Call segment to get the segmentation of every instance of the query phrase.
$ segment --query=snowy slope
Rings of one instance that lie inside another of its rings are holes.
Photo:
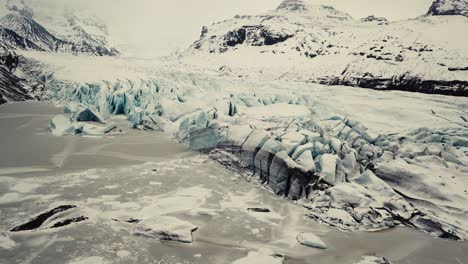
[[[331,7],[312,5],[300,0],[286,0],[277,9],[266,14],[254,16],[238,16],[203,28],[201,37],[180,57],[183,63],[218,69],[223,68],[223,72],[227,69],[233,74],[239,76],[256,76],[260,78],[294,80],[316,82],[326,84],[339,84],[380,89],[394,89],[458,95],[467,95],[468,76],[467,72],[468,50],[466,39],[468,32],[468,18],[461,16],[431,16],[395,22],[389,22],[382,19],[371,19],[355,20],[348,15]]]
[[[20,101],[30,100],[33,98],[28,94],[28,90],[26,88],[26,84],[20,79],[8,71],[4,67],[0,67],[0,104],[3,104],[7,102]]]

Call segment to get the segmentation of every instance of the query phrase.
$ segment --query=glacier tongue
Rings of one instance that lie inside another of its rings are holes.
[[[400,112],[402,119],[382,123],[381,116],[396,111],[393,104],[380,100],[382,95],[388,99],[403,98],[400,94],[376,94],[379,106],[375,113],[365,109],[375,106],[372,101],[366,101],[366,108],[356,108],[354,99],[362,90],[343,89],[313,85],[277,82],[273,83],[233,79],[202,74],[183,74],[179,72],[161,71],[146,79],[134,79],[85,83],[53,81],[49,90],[50,98],[70,104],[66,109],[74,118],[70,120],[63,116],[55,117],[50,124],[54,134],[67,134],[102,135],[114,128],[113,124],[104,127],[75,121],[80,120],[104,122],[113,115],[127,116],[130,128],[163,130],[173,134],[181,142],[196,150],[205,152],[225,166],[246,176],[253,177],[279,195],[295,200],[308,209],[307,216],[343,229],[379,230],[401,224],[419,228],[437,236],[465,240],[468,220],[460,212],[465,210],[466,180],[460,176],[466,169],[467,128],[452,116],[463,114],[456,109],[446,110],[452,102],[431,101],[424,95],[404,99],[415,107]],[[432,172],[450,173],[442,180]],[[461,105],[466,99],[458,98],[454,102]],[[432,128],[417,128],[425,124]],[[421,116],[430,116],[426,122]]]

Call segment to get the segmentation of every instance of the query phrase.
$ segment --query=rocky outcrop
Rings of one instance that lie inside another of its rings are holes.
[[[0,26],[0,49],[5,50],[3,51],[11,50],[17,48],[21,49],[30,50],[44,51],[45,50],[41,48],[31,41],[19,35],[15,32],[11,30],[4,27]]]
[[[429,9],[427,15],[441,16],[444,15],[459,15],[468,17],[468,1],[466,0],[435,0]]]
[[[277,9],[279,10],[294,11],[303,11],[307,10],[307,6],[306,5],[302,0],[287,0],[285,1],[284,1],[279,5]]]
[[[240,28],[227,32],[223,37],[223,47],[218,50],[221,52],[227,51],[227,47],[234,47],[238,45],[245,44],[249,46],[271,46],[285,41],[294,36],[294,35],[286,30],[280,31],[276,31],[260,25],[261,26],[244,26]],[[202,32],[202,36],[207,34]]]
[[[211,25],[203,30],[202,37],[178,58],[189,64],[197,64],[214,69],[230,69],[229,75],[246,77],[297,81],[316,82],[329,85],[342,85],[384,90],[396,90],[449,95],[466,96],[467,92],[466,62],[468,53],[461,43],[465,41],[462,36],[468,34],[465,19],[459,16],[439,17],[422,16],[415,19],[395,22],[389,21],[382,17],[370,16],[357,21],[347,14],[330,7],[309,4],[298,0],[287,0],[282,2],[278,8],[268,13],[255,16],[239,16]],[[465,0],[459,1],[435,1],[432,14],[463,14]],[[443,44],[434,37],[434,28],[447,33],[446,38],[452,40]],[[218,55],[227,52],[230,56]],[[249,59],[242,59],[248,53]],[[235,60],[227,58],[240,58]],[[226,74],[223,70],[219,73]]]
[[[20,79],[2,66],[0,66],[0,104],[13,101],[19,101],[32,100],[33,98],[28,94],[28,90],[26,88],[26,84]]]
[[[387,22],[388,20],[384,17],[377,17],[373,15],[371,15],[361,19],[361,22]]]
[[[318,83],[328,85],[340,85],[382,90],[395,90],[433,94],[439,94],[457,96],[468,96],[468,81],[461,81],[455,80],[451,81],[435,80],[423,80],[419,77],[404,75],[394,76],[392,78],[370,77],[371,76],[363,77],[352,77],[348,76],[340,77],[325,77],[318,80]]]

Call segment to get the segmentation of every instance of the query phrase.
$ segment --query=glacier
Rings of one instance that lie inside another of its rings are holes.
[[[2,41],[0,49],[18,48],[22,64],[16,74],[0,70],[0,103],[23,100],[45,100],[57,107],[46,111],[43,104],[23,113],[23,104],[6,104],[0,113],[6,135],[21,135],[25,142],[5,140],[6,158],[0,174],[0,189],[5,190],[0,202],[5,209],[1,216],[0,248],[12,255],[11,260],[25,262],[22,252],[37,243],[49,251],[56,243],[55,254],[78,261],[103,261],[119,259],[145,263],[153,253],[168,252],[160,261],[185,262],[190,257],[196,262],[209,251],[208,262],[218,263],[220,255],[234,263],[280,263],[294,261],[354,261],[364,255],[360,263],[391,263],[383,255],[399,262],[406,258],[420,261],[436,256],[439,250],[447,251],[440,261],[463,255],[468,235],[468,133],[466,59],[468,52],[462,42],[466,26],[466,0],[437,0],[426,15],[413,19],[393,22],[381,17],[371,16],[358,20],[331,7],[310,5],[300,0],[284,0],[278,8],[265,14],[235,17],[203,28],[200,39],[187,49],[171,57],[152,60],[112,56],[118,52],[108,46],[106,27],[97,21],[66,13],[66,21],[44,20],[40,13],[32,18],[25,9],[1,19]],[[47,161],[31,167],[13,167],[35,155]],[[75,258],[77,253],[92,253],[98,247],[108,255]],[[29,147],[27,137],[35,138],[41,153]],[[387,240],[396,239],[401,245],[388,249]],[[194,243],[189,245],[166,246],[175,242]],[[30,25],[32,30],[22,32],[20,25]],[[50,255],[33,252],[32,259]],[[78,53],[110,56],[74,56]],[[16,183],[15,175],[24,176],[21,183]],[[55,50],[60,54],[33,51]],[[393,232],[374,232],[389,229]]]
[[[308,217],[345,230],[378,230],[404,225],[420,229],[439,237],[466,240],[468,221],[463,215],[467,181],[461,176],[466,169],[467,127],[459,117],[465,115],[460,109],[449,105],[466,105],[466,98],[442,97],[434,100],[425,95],[413,95],[408,97],[406,93],[365,92],[369,98],[376,98],[379,110],[374,114],[367,107],[374,107],[372,102],[358,102],[358,109],[352,104],[361,91],[348,88],[333,88],[316,84],[256,81],[247,78],[242,80],[192,71],[188,73],[162,68],[147,78],[135,78],[88,82],[66,81],[56,78],[48,85],[48,98],[66,107],[65,115],[52,122],[57,124],[53,130],[55,134],[103,135],[116,127],[113,123],[103,127],[82,121],[97,121],[105,123],[114,116],[125,116],[129,127],[135,129],[165,131],[194,150],[202,152],[243,177],[253,178],[276,194],[294,200],[307,209]],[[404,97],[413,108],[395,108],[391,101]],[[401,115],[401,120],[383,121],[384,114],[395,111]],[[432,172],[444,172],[449,183]]]

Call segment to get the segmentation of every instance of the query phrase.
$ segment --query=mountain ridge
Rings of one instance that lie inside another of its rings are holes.
[[[330,7],[304,4],[301,0],[286,0],[276,9],[268,13],[255,16],[238,16],[203,28],[200,38],[191,45],[179,58],[183,63],[205,66],[211,69],[223,69],[219,74],[230,74],[240,76],[253,76],[257,78],[282,79],[311,82],[332,85],[343,85],[377,89],[402,90],[468,96],[468,77],[465,70],[468,59],[468,49],[463,46],[463,36],[468,35],[468,19],[463,16],[422,16],[417,18],[393,22],[380,18],[357,20],[347,14]]]

